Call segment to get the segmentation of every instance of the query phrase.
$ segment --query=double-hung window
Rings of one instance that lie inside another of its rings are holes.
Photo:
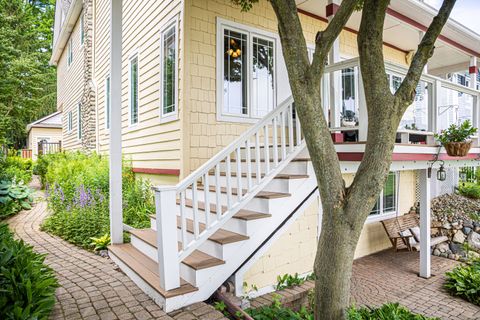
[[[130,60],[129,67],[129,119],[130,125],[134,125],[138,123],[139,113],[139,99],[138,95],[139,91],[138,85],[139,81],[139,77],[138,72],[139,72],[138,63],[138,55],[134,55]]]
[[[370,213],[370,217],[372,217],[384,215],[394,213],[397,211],[397,192],[398,194],[397,185],[397,173],[393,172],[389,172],[388,176],[383,189],[374,207]]]
[[[110,125],[111,107],[111,89],[110,76],[107,76],[106,80],[105,81],[105,127],[107,130],[110,129]]]
[[[68,132],[71,132],[73,128],[73,116],[72,111],[70,111],[68,112],[67,121],[67,126]]]
[[[177,85],[177,59],[178,54],[177,45],[177,19],[167,25],[168,26],[161,31],[161,44],[160,42],[161,55],[161,116],[163,120],[172,120],[176,119],[178,90]]]
[[[84,43],[85,38],[84,23],[84,14],[82,13],[80,17],[80,44],[83,45]]]
[[[217,46],[217,89],[217,110],[219,120],[236,121],[240,119],[260,119],[276,107],[276,67],[275,50],[276,40],[275,36],[258,30],[219,20]]]
[[[70,38],[68,43],[67,50],[67,65],[70,66],[72,64],[73,60],[73,40],[74,39]]]
[[[82,138],[82,118],[81,103],[78,103],[77,108],[77,137],[80,141]]]

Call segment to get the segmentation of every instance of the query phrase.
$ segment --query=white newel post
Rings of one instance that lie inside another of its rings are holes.
[[[365,93],[363,83],[362,75],[360,69],[358,73],[359,74],[358,79],[358,84],[359,90],[358,88],[359,110],[359,135],[358,140],[361,141],[367,141],[368,135],[368,113],[367,109]]]
[[[428,169],[423,169],[419,171],[420,187],[420,270],[419,275],[424,278],[429,278],[431,275],[431,223],[430,200],[431,195],[430,190],[430,179],[428,176]]]
[[[122,151],[121,120],[121,89],[122,81],[121,77],[122,65],[122,0],[111,0],[110,50],[111,107],[110,142],[109,140],[110,154],[110,175],[109,179],[110,211],[110,231],[112,244],[118,244],[123,243],[123,223],[122,200]]]
[[[176,189],[172,186],[167,186],[163,187],[155,187],[156,220],[158,257],[160,285],[163,289],[168,290],[174,289],[180,287],[180,277],[177,232],[176,200]]]

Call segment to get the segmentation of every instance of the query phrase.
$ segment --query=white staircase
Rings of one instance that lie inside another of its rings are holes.
[[[109,246],[110,256],[130,278],[168,312],[196,302],[205,300],[233,274],[276,230],[316,187],[316,181],[301,133],[299,120],[295,119],[293,101],[289,99],[274,110],[213,158],[175,186],[155,187],[157,212],[151,219],[151,228],[142,230],[130,230],[131,243]]]

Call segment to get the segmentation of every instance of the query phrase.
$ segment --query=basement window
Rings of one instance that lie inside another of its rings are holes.
[[[370,213],[370,217],[376,217],[388,215],[394,213],[396,213],[397,209],[397,197],[398,193],[397,182],[398,177],[396,172],[390,172],[388,176],[383,189],[374,207]]]
[[[177,19],[169,23],[161,32],[161,85],[161,115],[162,121],[166,121],[175,120],[177,117],[177,99],[178,95],[177,80],[178,76],[177,69]]]
[[[253,122],[269,113],[276,105],[276,37],[266,32],[231,22],[227,22],[219,19],[217,31],[217,117],[219,121]]]

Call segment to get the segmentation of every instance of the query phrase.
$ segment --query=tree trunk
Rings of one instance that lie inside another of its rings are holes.
[[[349,305],[350,287],[350,280],[352,272],[352,263],[354,256],[357,241],[363,226],[361,225],[349,225],[346,220],[342,219],[347,214],[342,208],[331,211],[323,212],[324,216],[339,217],[331,219],[323,219],[322,224],[322,230],[318,245],[314,268],[316,278],[315,289],[315,319],[318,320],[344,319],[346,315],[346,309]]]

